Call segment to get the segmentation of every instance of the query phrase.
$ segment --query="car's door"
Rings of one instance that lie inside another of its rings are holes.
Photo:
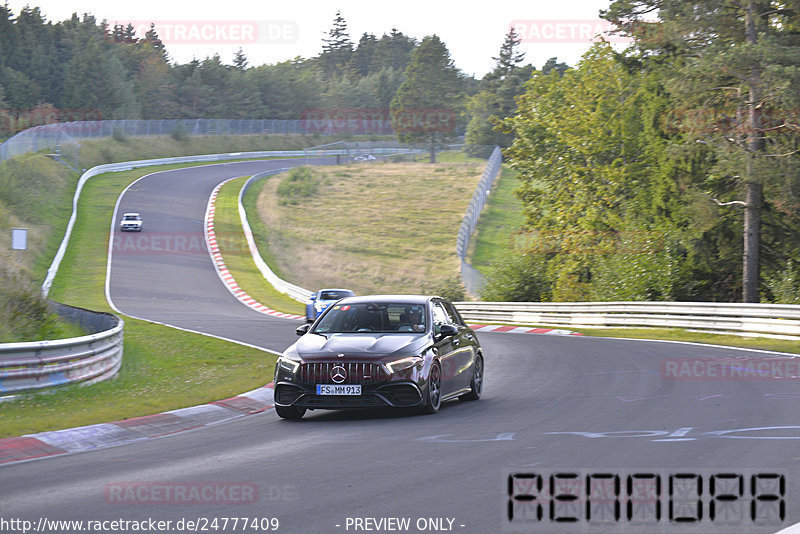
[[[448,301],[443,300],[442,304],[452,322],[458,329],[457,339],[454,343],[454,349],[458,354],[453,357],[459,362],[459,375],[461,379],[459,382],[459,387],[469,387],[473,376],[473,365],[477,355],[478,342],[472,329],[468,327],[452,304]]]
[[[468,386],[471,378],[470,365],[473,359],[471,344],[466,341],[459,322],[445,301],[435,299],[432,304],[435,334],[439,334],[442,325],[449,325],[457,328],[457,333],[440,339],[440,360],[442,364],[443,385],[441,390],[445,395]]]

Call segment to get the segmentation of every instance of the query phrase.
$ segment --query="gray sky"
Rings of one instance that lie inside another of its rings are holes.
[[[605,29],[598,17],[599,10],[607,8],[610,0],[573,0],[549,1],[537,0],[475,3],[408,0],[395,3],[358,0],[310,1],[228,0],[224,2],[141,0],[122,2],[111,0],[9,0],[8,4],[15,14],[26,4],[39,7],[49,21],[61,21],[75,13],[90,13],[109,22],[133,23],[137,27],[145,28],[154,21],[172,60],[181,63],[219,53],[224,63],[231,63],[234,52],[241,47],[247,56],[251,66],[282,61],[299,56],[305,58],[317,55],[338,8],[347,22],[350,35],[355,43],[364,31],[379,36],[395,28],[417,39],[435,33],[445,42],[457,67],[480,78],[491,69],[504,37],[512,23],[524,37],[521,49],[526,53],[525,61],[539,67],[549,58],[555,56],[571,65],[575,64],[588,47],[594,34]]]

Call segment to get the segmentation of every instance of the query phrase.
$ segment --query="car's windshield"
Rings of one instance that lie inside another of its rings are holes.
[[[382,302],[371,302],[354,304],[338,304],[327,312],[312,331],[321,334],[329,333],[362,332],[394,333],[400,332],[423,333],[426,328],[425,304]]]
[[[349,296],[353,296],[352,292],[346,291],[322,291],[320,296],[320,300],[338,300]]]
[[[138,216],[132,215],[125,215],[123,220],[132,221],[138,220]]]

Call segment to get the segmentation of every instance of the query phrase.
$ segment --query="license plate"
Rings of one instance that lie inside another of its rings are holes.
[[[337,385],[317,384],[316,389],[316,395],[361,395],[361,385]]]

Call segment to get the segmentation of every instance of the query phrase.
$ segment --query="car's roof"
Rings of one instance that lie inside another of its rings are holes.
[[[141,215],[137,212],[128,212],[123,214],[123,217],[128,216],[137,216]]]
[[[319,290],[320,291],[347,291],[352,292],[352,290],[344,288],[324,288]]]
[[[352,304],[375,302],[387,302],[415,304],[422,304],[436,297],[428,295],[393,295],[370,295],[347,297],[341,301],[341,303]]]

